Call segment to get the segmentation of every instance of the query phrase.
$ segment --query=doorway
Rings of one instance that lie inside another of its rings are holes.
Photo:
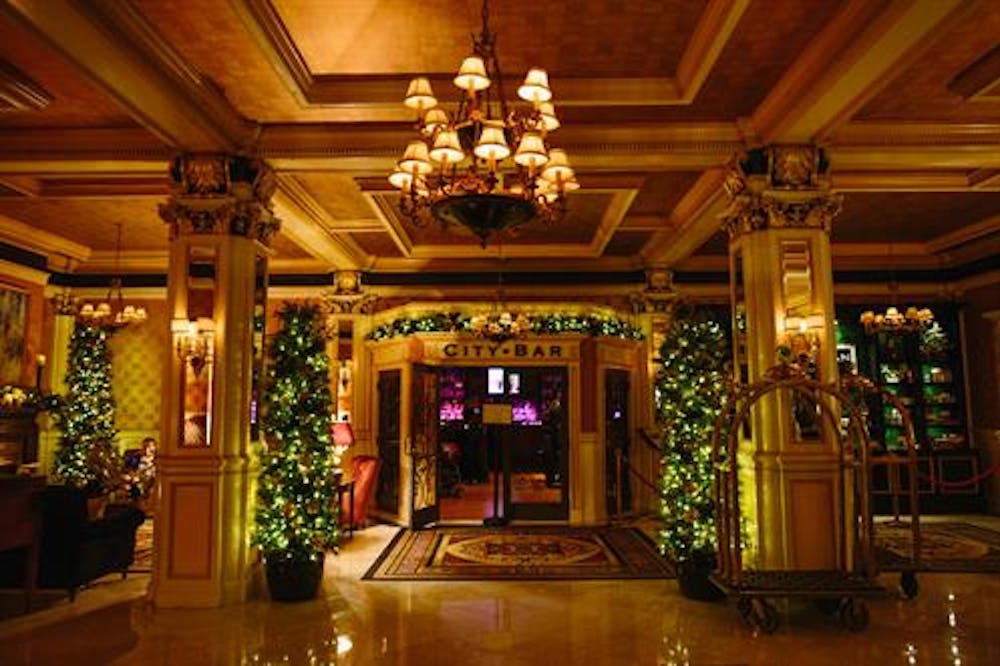
[[[438,478],[440,517],[442,521],[501,524],[510,520],[568,520],[567,370],[563,367],[447,367],[439,369],[439,419]]]

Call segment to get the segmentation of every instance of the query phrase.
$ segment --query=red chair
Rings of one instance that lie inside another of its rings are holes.
[[[343,528],[356,529],[367,526],[367,518],[368,510],[375,492],[380,464],[378,458],[368,455],[355,455],[350,462],[350,477],[354,483],[353,494],[353,521],[351,509],[351,492],[345,492],[342,496],[340,521]]]

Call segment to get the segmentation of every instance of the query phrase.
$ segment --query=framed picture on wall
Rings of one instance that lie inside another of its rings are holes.
[[[0,284],[0,384],[20,384],[24,366],[25,344],[27,329],[27,314],[28,296],[26,292],[8,285]]]

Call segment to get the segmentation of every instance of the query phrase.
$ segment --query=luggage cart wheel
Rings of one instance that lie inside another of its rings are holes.
[[[774,607],[768,604],[766,600],[759,598],[752,599],[750,622],[753,628],[765,634],[771,634],[775,632],[779,624],[779,620],[777,612]]]
[[[838,612],[842,600],[835,598],[819,598],[814,601],[815,606],[823,615],[831,616]]]
[[[738,614],[741,620],[746,627],[751,629],[754,628],[753,615],[753,605],[749,597],[739,596],[737,599],[736,606]]]
[[[903,595],[906,599],[913,599],[918,595],[919,589],[919,584],[915,573],[911,571],[905,571],[900,573],[900,588]]]
[[[840,619],[843,626],[848,629],[855,632],[864,630],[869,625],[869,613],[866,604],[862,601],[851,598],[845,598],[841,604],[840,611]]]

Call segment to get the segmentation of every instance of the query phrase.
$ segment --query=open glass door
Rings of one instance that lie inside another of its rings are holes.
[[[400,454],[400,425],[399,420],[401,380],[400,370],[387,370],[378,372],[377,388],[378,394],[378,424],[377,447],[381,467],[376,493],[377,509],[389,516],[399,516]]]
[[[412,497],[411,528],[419,529],[439,520],[437,452],[438,440],[438,378],[436,369],[423,365],[413,364],[412,393],[411,441]]]

